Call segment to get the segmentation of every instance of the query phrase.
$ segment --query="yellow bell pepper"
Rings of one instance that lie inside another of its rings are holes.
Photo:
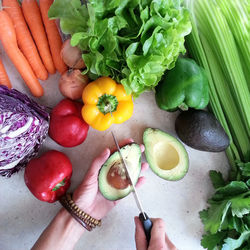
[[[95,129],[102,131],[107,129],[114,123],[123,123],[131,117],[133,113],[133,103],[131,95],[127,95],[124,88],[121,84],[117,84],[114,80],[108,77],[101,77],[87,85],[84,90],[82,95],[82,99],[84,103],[82,110],[82,116],[85,121],[91,126]]]

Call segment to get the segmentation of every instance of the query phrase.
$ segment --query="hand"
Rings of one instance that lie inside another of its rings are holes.
[[[97,158],[95,158],[91,166],[87,172],[82,182],[79,186],[75,191],[73,195],[73,199],[80,209],[89,214],[93,217],[97,219],[102,219],[119,201],[110,201],[104,198],[98,189],[98,174],[101,167],[110,156],[110,149],[106,148]],[[145,181],[145,177],[140,177],[136,185],[137,187],[142,185]],[[132,138],[124,141],[120,146],[133,142]],[[142,171],[148,168],[148,163],[142,163]],[[140,145],[142,153],[144,150],[144,146]]]
[[[147,246],[147,242],[143,227],[138,217],[135,217],[135,223],[136,227],[135,236],[136,246],[137,250],[177,250],[177,249],[169,239],[165,232],[165,224],[163,220],[159,218],[155,219],[151,219],[153,223],[153,225],[151,233],[151,238],[148,248]]]

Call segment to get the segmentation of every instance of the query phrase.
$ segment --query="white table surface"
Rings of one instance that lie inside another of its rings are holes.
[[[138,191],[146,211],[151,217],[162,217],[166,223],[166,232],[179,250],[194,250],[203,249],[200,245],[200,240],[203,233],[203,226],[199,218],[198,212],[206,207],[206,202],[213,192],[212,186],[208,174],[209,170],[213,169],[222,171],[225,176],[229,167],[225,153],[211,153],[198,151],[186,146],[189,155],[190,165],[188,173],[182,180],[175,182],[166,181],[158,177],[149,169],[145,174],[147,181]],[[23,177],[24,171],[20,171],[8,179],[0,176],[0,250],[23,250],[30,249],[41,233],[46,227],[61,207],[59,203],[50,204],[39,201],[30,193],[25,184]],[[103,221],[103,226],[90,233],[85,233],[74,249],[95,250],[129,250],[135,249],[134,236],[134,225],[133,218],[139,214],[132,195],[122,200],[108,215]],[[148,127],[158,128],[175,136],[174,121],[179,112],[169,113],[161,110],[156,106],[153,92],[142,95],[134,101],[134,114],[130,120],[120,125],[113,125],[112,128],[120,140],[131,137],[138,143],[142,143],[143,130]],[[73,166],[72,184],[70,190],[74,189],[81,181],[93,158],[102,151],[104,147],[114,146],[110,131],[100,132],[90,128],[87,139],[82,145],[72,148],[64,148],[58,145],[48,137],[39,153],[52,149],[56,149],[65,153],[71,158]],[[55,74],[42,84],[45,90],[45,95],[36,101],[41,104],[53,107],[63,98],[58,89],[59,74]],[[29,93],[20,76],[10,61],[4,53],[0,44],[0,55],[4,63],[13,86],[22,92]]]

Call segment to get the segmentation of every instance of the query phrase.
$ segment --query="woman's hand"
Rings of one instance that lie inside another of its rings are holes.
[[[136,227],[135,236],[136,246],[137,250],[175,250],[177,249],[169,239],[166,233],[165,232],[165,224],[163,220],[159,218],[155,219],[151,219],[153,223],[153,226],[151,232],[151,239],[149,245],[150,246],[147,246],[147,242],[143,227],[138,217],[135,217],[135,223]]]
[[[107,147],[97,158],[95,158],[91,166],[87,172],[82,182],[79,186],[75,191],[73,195],[73,199],[80,209],[89,214],[93,217],[97,219],[102,219],[119,201],[110,201],[104,198],[101,194],[98,189],[98,177],[99,171],[101,167],[109,157],[111,152]],[[145,177],[140,177],[137,183],[137,187],[143,184],[145,180]],[[127,145],[126,144],[133,142],[132,138],[125,141],[119,146]],[[148,168],[148,163],[142,163],[142,171]],[[140,145],[142,153],[144,150],[144,146]]]

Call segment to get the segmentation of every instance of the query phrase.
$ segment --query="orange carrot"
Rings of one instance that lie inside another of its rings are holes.
[[[5,51],[13,63],[34,96],[39,97],[43,95],[43,89],[36,77],[31,67],[26,59],[18,47],[17,42],[15,30],[13,23],[10,17],[6,11],[0,9],[0,40],[5,50]]]
[[[22,8],[25,19],[30,29],[32,35],[34,39],[39,52],[43,62],[45,66],[49,73],[54,74],[56,71],[50,51],[49,45],[45,31],[43,24],[41,15],[40,10],[38,4],[36,0],[23,0],[22,3]]]
[[[53,2],[53,0],[39,0],[40,8],[43,20],[49,43],[50,49],[52,56],[54,64],[57,70],[62,74],[67,70],[67,67],[63,61],[61,56],[60,54],[62,46],[62,40],[56,24],[54,20],[49,20],[48,15],[48,11]]]
[[[8,13],[12,20],[16,31],[17,41],[19,47],[28,61],[34,72],[38,79],[45,80],[48,78],[48,73],[42,62],[32,37],[23,16],[22,10],[17,0],[4,0],[2,1],[5,11],[8,12]]]
[[[0,58],[0,85],[4,85],[8,87],[9,88],[11,88],[12,87],[8,76],[4,66]]]

